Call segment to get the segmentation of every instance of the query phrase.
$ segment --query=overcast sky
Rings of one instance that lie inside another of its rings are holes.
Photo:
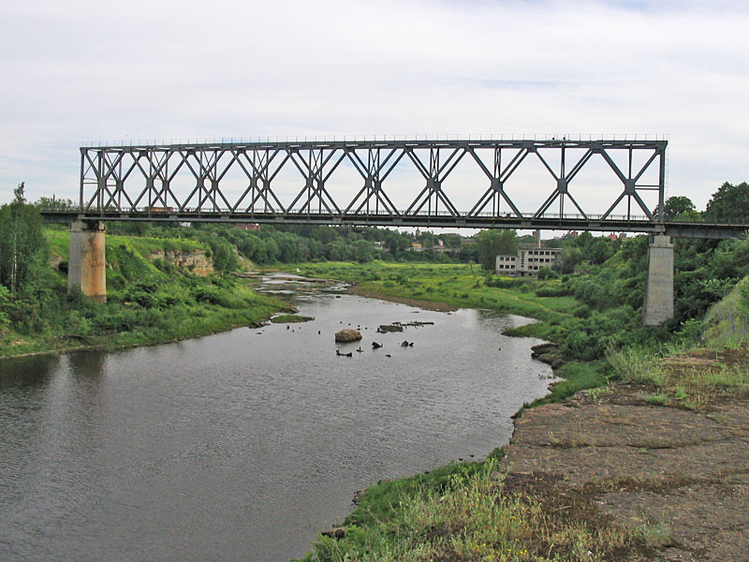
[[[749,1],[577,1],[437,0],[317,1],[0,0],[0,203],[11,200],[13,187],[24,180],[29,200],[48,195],[77,199],[81,142],[179,139],[377,135],[526,136],[563,135],[605,137],[668,135],[668,195],[688,195],[700,210],[723,182],[749,181]]]

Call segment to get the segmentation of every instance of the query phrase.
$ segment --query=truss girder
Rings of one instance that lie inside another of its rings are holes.
[[[120,213],[127,216],[170,212],[213,216],[246,214],[249,221],[253,215],[304,216],[346,217],[391,217],[401,224],[419,223],[426,217],[449,217],[453,220],[491,218],[536,219],[595,216],[599,220],[634,220],[663,221],[646,202],[645,191],[657,191],[657,208],[663,209],[666,141],[592,140],[588,141],[484,140],[396,140],[392,141],[322,141],[113,146],[81,147],[80,204],[83,213]],[[580,187],[579,173],[596,160],[611,172],[595,188],[598,206],[603,192],[608,200],[599,210],[592,206],[589,183]],[[416,197],[399,207],[394,202],[400,194],[392,178],[399,169],[422,182]],[[534,161],[539,172],[530,184],[515,178]],[[290,195],[278,187],[281,171],[293,177],[295,186]],[[337,179],[341,169],[348,168],[355,179]],[[465,181],[466,167],[475,171],[470,182]],[[625,215],[612,214],[626,202]],[[533,204],[538,193],[547,193]],[[658,178],[645,182],[647,176]]]

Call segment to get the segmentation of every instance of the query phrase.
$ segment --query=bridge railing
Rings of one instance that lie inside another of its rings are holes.
[[[41,208],[41,212],[48,215],[61,214],[80,214],[88,218],[102,217],[108,220],[116,220],[116,216],[121,215],[125,221],[132,217],[143,216],[165,217],[174,216],[197,216],[201,215],[219,218],[223,216],[236,218],[271,215],[286,216],[368,216],[426,217],[430,216],[448,218],[467,218],[461,214],[456,215],[446,211],[408,213],[405,209],[397,210],[395,214],[385,210],[364,213],[360,212],[340,213],[314,209],[312,210],[301,208],[290,209],[283,212],[269,211],[237,211],[227,207],[210,209],[197,207],[188,207],[183,209],[138,207],[131,209],[120,209],[112,206],[102,209],[83,209],[79,206],[70,206],[63,208],[57,207]],[[524,220],[536,219],[570,221],[579,221],[644,222],[653,222],[648,216],[644,215],[608,214],[610,215],[570,213],[563,214],[549,213],[537,217],[530,213],[522,213],[518,215],[507,213],[480,212],[469,216],[477,218]]]

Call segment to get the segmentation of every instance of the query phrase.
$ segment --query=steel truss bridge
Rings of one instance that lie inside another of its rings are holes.
[[[651,232],[677,235],[721,238],[735,235],[739,227],[705,228],[705,224],[663,223],[667,140],[545,140],[368,140],[196,143],[81,147],[80,204],[75,218],[86,221],[139,221],[220,222],[386,226],[498,228]],[[415,195],[401,201],[405,182]],[[47,220],[62,220],[63,213],[47,212]],[[593,169],[593,184],[587,169]]]

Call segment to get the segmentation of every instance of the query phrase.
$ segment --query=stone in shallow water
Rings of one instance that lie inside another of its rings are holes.
[[[362,336],[360,332],[354,329],[343,329],[335,334],[335,341],[339,343],[343,343],[361,340]]]

